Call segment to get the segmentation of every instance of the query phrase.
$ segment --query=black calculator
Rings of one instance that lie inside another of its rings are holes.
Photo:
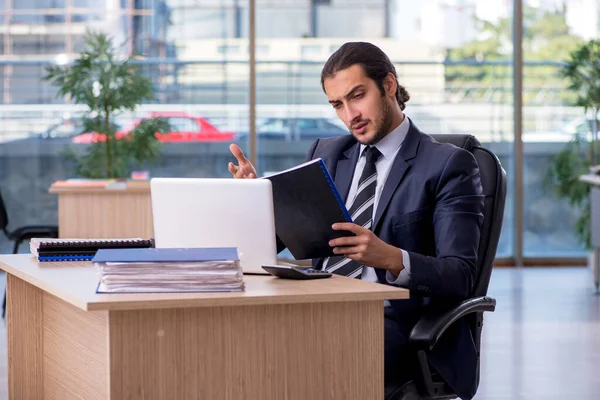
[[[313,279],[328,278],[332,276],[330,272],[308,268],[298,267],[292,266],[270,265],[263,265],[262,268],[270,274],[277,277],[287,279],[295,279],[299,280],[306,279]]]

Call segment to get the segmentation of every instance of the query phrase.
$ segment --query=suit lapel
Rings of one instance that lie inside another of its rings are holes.
[[[420,140],[420,132],[416,126],[409,119],[410,126],[405,139],[392,165],[380,198],[378,203],[372,231],[375,231],[394,193],[411,165],[408,161],[415,157]]]
[[[335,171],[335,183],[345,204],[346,202],[355,168],[358,158],[360,147],[360,145],[357,141],[357,143],[345,151],[340,158],[337,163]]]

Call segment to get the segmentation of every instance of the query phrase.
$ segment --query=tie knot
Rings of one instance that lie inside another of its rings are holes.
[[[366,160],[367,163],[375,163],[381,155],[381,153],[376,147],[372,146],[368,146],[365,150]]]

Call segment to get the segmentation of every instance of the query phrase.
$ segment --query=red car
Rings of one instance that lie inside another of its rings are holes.
[[[160,142],[211,142],[232,141],[234,136],[234,132],[225,132],[221,131],[204,118],[194,116],[184,112],[151,112],[144,119],[159,118],[164,118],[169,124],[172,131],[165,133],[155,133]],[[71,142],[75,143],[88,144],[94,142],[105,141],[105,135],[92,132],[90,133],[84,133],[74,137]],[[116,138],[118,139],[130,133],[143,119],[140,118],[128,126],[116,132]]]

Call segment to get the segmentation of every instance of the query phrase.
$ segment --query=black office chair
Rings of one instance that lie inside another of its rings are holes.
[[[19,250],[20,245],[25,241],[35,237],[48,238],[58,238],[58,226],[52,225],[46,225],[24,226],[9,232],[7,228],[8,224],[8,217],[5,205],[1,193],[0,194],[0,227],[6,236],[10,241],[14,241],[13,254],[17,254]],[[6,305],[6,291],[4,295],[2,313],[2,317],[5,317]]]
[[[484,196],[484,215],[478,252],[477,275],[471,298],[464,301],[448,311],[425,316],[415,325],[408,340],[417,355],[418,369],[416,379],[399,388],[386,388],[386,400],[452,399],[458,397],[430,366],[428,362],[428,355],[445,331],[456,321],[461,318],[468,318],[477,350],[478,358],[476,385],[479,385],[479,353],[484,311],[495,311],[496,300],[486,296],[502,226],[506,194],[506,174],[496,156],[490,151],[482,147],[473,135],[431,135],[438,142],[450,143],[470,151],[477,160],[480,171]]]

